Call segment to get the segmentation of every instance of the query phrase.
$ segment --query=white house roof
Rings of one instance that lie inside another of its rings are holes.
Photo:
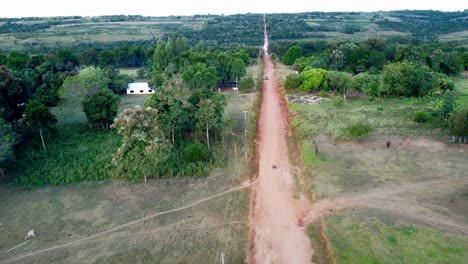
[[[144,82],[146,83],[129,83],[128,85],[128,89],[147,89],[149,88],[148,83]]]

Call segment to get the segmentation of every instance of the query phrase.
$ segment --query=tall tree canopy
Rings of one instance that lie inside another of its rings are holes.
[[[25,118],[25,122],[29,127],[34,128],[38,130],[41,138],[43,149],[46,150],[46,148],[43,135],[43,131],[51,127],[51,125],[55,124],[57,121],[56,117],[50,112],[50,109],[38,101],[36,100],[29,100],[26,106],[25,113],[26,117]]]
[[[110,90],[108,89],[103,89],[98,91],[94,94],[89,94],[83,99],[82,104],[83,110],[86,116],[89,123],[96,123],[100,124],[104,129],[108,129],[110,124],[117,114],[119,104],[121,99]]]
[[[4,177],[4,169],[8,163],[14,160],[14,146],[16,142],[17,137],[16,133],[12,129],[11,124],[6,123],[0,116],[0,174]]]
[[[74,103],[80,103],[87,95],[94,94],[98,91],[102,89],[107,88],[110,81],[107,71],[103,69],[98,67],[90,66],[80,71],[77,76],[68,77],[64,82],[61,88],[61,93],[62,97],[67,101]]]
[[[150,107],[143,108],[137,105],[134,109],[125,109],[119,116],[111,127],[115,128],[122,137],[122,145],[118,148],[117,152],[113,154],[113,163],[125,174],[134,179],[140,178],[148,175],[152,173],[154,168],[162,158],[161,154],[168,149],[168,144],[163,132],[159,125],[158,116],[158,111]]]
[[[292,65],[298,58],[302,57],[302,48],[296,45],[291,47],[290,47],[283,57],[282,58],[282,62],[286,65]]]
[[[19,108],[18,109],[18,104],[22,103],[25,98],[22,89],[18,80],[5,66],[0,66],[0,109],[3,108],[3,116],[9,121],[13,121],[17,119],[21,116],[21,112]]]

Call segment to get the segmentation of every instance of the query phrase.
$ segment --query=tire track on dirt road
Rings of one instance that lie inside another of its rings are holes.
[[[288,113],[286,103],[280,93],[276,77],[273,75],[274,67],[268,51],[268,38],[265,18],[264,20],[264,35],[265,39],[264,50],[264,73],[270,77],[264,81],[262,89],[262,99],[259,120],[259,129],[257,151],[259,159],[258,183],[252,191],[253,200],[251,210],[251,228],[250,235],[254,245],[253,249],[249,254],[249,263],[302,263],[310,263],[312,259],[312,250],[310,241],[304,231],[297,223],[297,203],[308,203],[307,199],[303,198],[296,200],[292,198],[293,180],[289,166],[287,142],[286,135],[288,127]]]
[[[468,227],[465,223],[460,223],[446,216],[435,213],[407,197],[399,196],[399,194],[426,189],[430,187],[445,185],[448,186],[452,185],[467,184],[467,182],[455,177],[450,177],[403,184],[404,185],[389,186],[356,193],[345,194],[334,199],[323,199],[316,202],[309,208],[304,210],[303,215],[300,221],[307,225],[313,223],[320,218],[350,208],[366,207],[368,208],[381,209],[422,222],[434,227],[461,233],[468,234]]]

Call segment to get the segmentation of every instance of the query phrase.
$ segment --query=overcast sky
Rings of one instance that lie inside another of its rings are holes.
[[[427,10],[460,11],[468,8],[467,2],[460,0],[320,0],[316,1],[310,0],[272,0],[268,1],[250,0],[73,0],[69,1],[63,0],[8,0],[8,3],[3,3],[0,12],[0,17],[63,16],[70,16],[74,15],[87,16],[112,15],[122,14],[127,15],[163,16],[176,15],[215,14],[262,13],[273,13],[319,11],[378,11],[412,9],[410,10]]]

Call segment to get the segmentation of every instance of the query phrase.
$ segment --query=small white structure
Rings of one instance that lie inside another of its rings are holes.
[[[126,90],[127,92],[127,94],[153,94],[154,92],[155,91],[151,88],[149,86],[147,82],[143,82],[145,83],[129,83]]]
[[[28,231],[26,235],[24,240],[26,240],[24,241],[30,240],[34,238],[35,238],[35,234],[34,230],[29,230],[31,231]]]

